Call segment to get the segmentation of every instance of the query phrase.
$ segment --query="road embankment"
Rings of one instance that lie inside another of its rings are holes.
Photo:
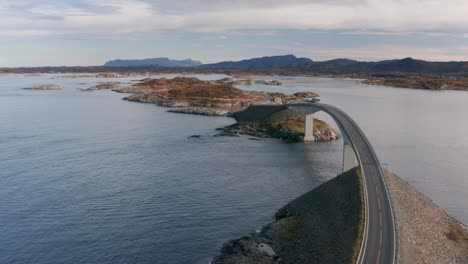
[[[275,216],[275,221],[265,226],[260,233],[256,233],[237,239],[228,242],[223,245],[220,255],[212,261],[216,264],[247,263],[275,263],[279,258],[281,263],[349,263],[353,257],[355,251],[361,219],[361,182],[356,170],[352,170],[334,178],[292,201],[277,212]]]

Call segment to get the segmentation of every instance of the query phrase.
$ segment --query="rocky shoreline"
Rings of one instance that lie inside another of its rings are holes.
[[[384,77],[375,77],[366,79],[362,81],[362,83],[372,85],[377,85],[393,87],[402,88],[418,89],[431,90],[437,91],[438,90],[459,90],[468,91],[468,79],[464,78],[439,78],[427,76],[386,76]]]

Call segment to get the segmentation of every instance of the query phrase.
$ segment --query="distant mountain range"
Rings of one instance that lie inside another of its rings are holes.
[[[208,68],[215,69],[213,68],[228,69],[238,69],[273,68],[278,68],[287,67],[291,65],[298,65],[303,64],[312,63],[312,60],[307,58],[298,58],[293,55],[286,55],[282,56],[275,56],[256,58],[238,61],[226,61],[217,63],[209,64],[205,64],[198,67],[203,68]]]
[[[249,72],[253,74],[303,75],[316,75],[314,74],[357,76],[364,76],[385,77],[398,76],[401,74],[433,74],[468,77],[468,61],[436,62],[427,61],[410,58],[372,62],[373,61],[359,61],[348,59],[338,59],[323,61],[316,61],[306,58],[299,58],[293,55],[283,55],[248,59],[239,61],[226,61],[208,64],[202,64],[202,62],[190,59],[182,60],[175,60],[167,58],[157,58],[134,60],[111,60],[100,66],[69,67],[65,66],[59,67],[38,67],[0,68],[0,73],[33,73],[74,72],[139,72],[143,71],[152,72],[183,72],[216,73]]]
[[[306,71],[324,73],[390,73],[431,73],[435,74],[440,73],[468,73],[468,62],[464,61],[456,62],[432,62],[408,58],[399,60],[387,60],[375,62],[365,62],[346,59],[338,59],[326,61],[305,63],[306,64],[292,65],[290,67]]]
[[[131,60],[121,60],[119,59],[106,62],[103,66],[106,67],[151,67],[149,66],[158,67],[193,67],[198,66],[203,64],[199,61],[196,61],[191,59],[179,60],[174,60],[163,57],[158,58],[139,59]]]
[[[223,62],[211,64],[206,64],[199,66],[199,68],[222,69],[258,69],[281,68],[294,71],[322,73],[327,74],[341,74],[364,73],[455,73],[468,73],[468,62],[464,61],[458,62],[432,62],[407,58],[398,60],[387,60],[375,62],[370,62],[358,61],[347,59],[337,59],[325,61],[313,61],[307,58],[298,58],[293,55],[287,55],[283,56],[278,56],[257,58],[235,62]]]
[[[281,69],[298,72],[333,74],[351,74],[388,73],[412,73],[443,74],[447,73],[454,74],[468,74],[468,62],[463,61],[457,62],[432,62],[408,58],[397,60],[388,60],[373,62],[369,62],[346,59],[337,59],[325,61],[314,61],[308,58],[299,58],[293,55],[283,55],[248,59],[239,61],[226,61],[209,64],[203,64],[199,61],[189,59],[185,60],[173,60],[166,58],[159,58],[136,60],[113,60],[104,64],[105,67],[154,67],[179,68],[211,69],[256,70]]]

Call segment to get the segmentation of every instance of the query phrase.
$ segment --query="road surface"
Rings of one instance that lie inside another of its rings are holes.
[[[395,230],[393,214],[387,188],[386,188],[383,171],[380,163],[373,149],[365,135],[355,122],[343,111],[333,106],[320,103],[312,103],[307,105],[302,104],[288,105],[288,107],[301,108],[308,107],[319,109],[331,115],[340,127],[342,133],[346,133],[353,146],[364,177],[364,187],[367,193],[366,210],[366,222],[361,253],[357,263],[380,263],[391,264],[395,263],[396,247],[396,243]]]

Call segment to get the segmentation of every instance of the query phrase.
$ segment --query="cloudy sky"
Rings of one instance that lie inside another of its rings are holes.
[[[128,58],[168,57],[177,59],[192,58],[207,62],[231,60],[270,55],[293,54],[317,60],[323,60],[344,57],[361,60],[376,60],[411,57],[429,60],[468,60],[468,0],[258,0],[29,0],[0,0],[0,67],[10,66],[71,65],[99,65],[110,59]]]

